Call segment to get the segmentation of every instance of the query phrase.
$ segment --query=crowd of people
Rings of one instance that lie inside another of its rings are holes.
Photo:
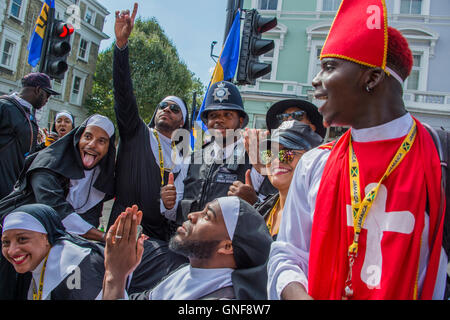
[[[99,114],[91,115],[76,127],[74,115],[65,110],[56,114],[50,134],[38,127],[34,114],[54,94],[49,77],[41,73],[31,73],[23,78],[21,92],[0,97],[0,215],[2,254],[0,258],[0,299],[59,300],[78,299],[194,300],[201,299],[274,300],[283,299],[448,299],[448,249],[442,245],[445,201],[441,192],[441,174],[439,157],[431,137],[420,122],[406,111],[402,98],[402,84],[412,70],[412,54],[406,40],[399,31],[387,25],[387,17],[379,10],[385,24],[377,28],[367,28],[365,2],[343,0],[321,54],[321,70],[313,80],[316,98],[325,100],[320,109],[310,102],[299,99],[285,99],[273,104],[266,114],[267,131],[246,128],[249,121],[239,89],[232,82],[222,81],[210,85],[200,116],[210,135],[198,151],[189,149],[189,113],[185,100],[170,94],[159,103],[149,124],[141,118],[133,91],[128,43],[138,8],[115,12],[115,43],[113,59],[114,108],[117,122],[119,143],[116,149],[116,131],[112,120]],[[326,128],[332,125],[349,126],[349,130],[336,141],[325,143]],[[98,230],[104,202],[114,199],[106,231]]]

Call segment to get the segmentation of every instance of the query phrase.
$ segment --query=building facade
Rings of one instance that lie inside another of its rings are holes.
[[[78,126],[86,117],[86,111],[83,107],[84,100],[91,91],[97,58],[99,52],[100,42],[109,37],[102,31],[105,18],[110,12],[96,0],[55,0],[55,19],[59,19],[72,24],[76,30],[71,37],[71,51],[67,59],[69,67],[62,80],[52,80],[52,86],[54,90],[61,93],[59,96],[52,96],[45,107],[37,112],[36,116],[40,127],[51,128],[55,114],[61,110],[69,110],[75,117],[75,122]],[[0,94],[8,94],[20,90],[22,77],[30,72],[38,71],[38,67],[32,68],[28,63],[28,54],[27,45],[34,28],[35,23],[40,13],[43,1],[39,0],[7,0],[0,3]]]
[[[323,102],[313,99],[312,79],[320,70],[319,55],[341,0],[310,0],[306,1],[286,0],[244,0],[244,9],[256,8],[262,16],[276,16],[278,21],[277,27],[264,34],[262,38],[273,39],[275,43],[274,50],[262,56],[260,60],[272,64],[272,72],[261,78],[252,86],[242,86],[241,90],[246,109],[250,117],[249,127],[260,128],[265,127],[265,113],[273,103],[282,99],[297,98],[309,100],[318,106]],[[414,64],[412,72],[404,85],[404,99],[407,110],[420,120],[436,128],[450,129],[450,60],[448,56],[450,49],[450,0],[386,0],[389,25],[399,29],[407,39],[413,52]],[[341,128],[331,128],[328,133],[330,139],[343,132]]]

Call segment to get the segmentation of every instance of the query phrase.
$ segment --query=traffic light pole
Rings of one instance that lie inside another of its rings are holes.
[[[46,55],[48,47],[50,35],[52,31],[51,29],[52,29],[54,18],[55,12],[55,8],[50,8],[49,11],[46,24],[44,40],[43,46],[42,46],[39,64],[39,72],[44,72],[46,60]]]
[[[227,8],[226,11],[227,13],[226,18],[226,22],[224,34],[224,38],[223,43],[226,41],[229,31],[230,30],[234,20],[236,13],[238,9],[242,9],[243,1],[244,0],[228,0]]]

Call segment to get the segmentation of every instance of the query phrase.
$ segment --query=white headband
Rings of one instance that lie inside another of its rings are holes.
[[[35,218],[31,215],[27,213],[23,212],[14,212],[6,216],[4,220],[2,232],[3,233],[8,230],[13,229],[19,229],[33,231],[42,233],[47,235],[47,232],[43,225]]]
[[[186,120],[186,112],[187,108],[183,101],[179,97],[173,96],[166,96],[161,102],[171,101],[176,103],[180,108],[182,113],[183,119],[183,124]]]
[[[239,216],[240,204],[239,198],[235,196],[231,196],[229,197],[222,197],[217,199],[221,208],[222,213],[229,236],[231,240],[233,240],[234,234],[236,228],[237,222]]]
[[[57,113],[57,114],[55,118],[55,123],[60,117],[64,116],[70,119],[73,125],[74,122],[74,120],[72,116],[73,115],[68,114],[70,113],[64,112],[61,112]]]
[[[402,86],[403,86],[404,82],[402,78],[394,71],[390,68],[386,66],[385,69],[386,71],[398,81],[399,81]]]
[[[110,138],[114,133],[115,130],[114,125],[109,118],[106,117],[98,114],[91,116],[86,125],[86,127],[92,125],[97,126],[101,128],[107,133]]]

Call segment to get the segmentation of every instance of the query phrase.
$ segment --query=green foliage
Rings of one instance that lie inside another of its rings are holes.
[[[167,37],[154,17],[148,20],[137,19],[129,39],[130,68],[132,75],[133,87],[139,109],[140,115],[146,123],[150,121],[156,106],[165,96],[172,95],[178,96],[184,99],[191,108],[193,92],[197,92],[198,106],[204,94],[205,89],[200,80],[189,70],[184,62],[180,60],[176,48]],[[114,43],[110,48],[100,53],[98,57],[91,95],[86,99],[85,106],[89,114],[98,113],[105,115],[115,122],[113,89],[112,72]]]

